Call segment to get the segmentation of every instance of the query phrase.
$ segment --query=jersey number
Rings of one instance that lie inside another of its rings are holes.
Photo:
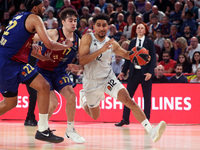
[[[9,30],[10,30],[16,26],[17,25],[17,21],[16,20],[12,21],[12,19],[9,23],[9,24],[6,28],[6,30],[3,35],[9,35]]]
[[[31,65],[27,64],[25,64],[27,65],[22,68],[25,70],[26,70],[27,74],[30,74],[34,69]]]

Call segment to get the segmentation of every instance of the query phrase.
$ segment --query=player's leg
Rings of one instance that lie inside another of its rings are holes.
[[[154,128],[153,129],[150,123],[146,117],[144,113],[141,109],[130,97],[126,89],[124,88],[120,90],[119,90],[118,94],[117,99],[120,101],[129,108],[131,109],[134,116],[143,126],[147,131],[151,137],[153,141],[153,142],[157,142],[161,137],[163,133],[164,132],[166,127],[166,123],[163,121],[162,121]]]
[[[64,139],[53,134],[51,130],[49,130],[48,121],[48,113],[49,105],[50,91],[50,87],[48,82],[43,78],[41,74],[38,74],[31,82],[29,86],[35,89],[37,92],[38,103],[39,113],[38,130],[35,136],[36,139],[50,142],[55,143],[59,143],[63,141]]]
[[[58,102],[57,97],[53,89],[52,91],[51,89],[50,93],[50,97],[49,108],[48,115],[48,119],[50,119],[50,117],[51,117],[53,113],[56,109],[58,105]]]
[[[70,85],[66,85],[68,86],[65,86],[59,91],[65,98],[67,102],[66,108],[67,120],[68,118],[67,123],[67,127],[65,135],[66,137],[72,139],[74,142],[79,143],[84,143],[85,141],[85,139],[76,132],[74,125],[74,120],[76,108],[76,96],[72,86]]]
[[[17,103],[17,96],[11,97],[5,97],[4,95],[4,99],[0,102],[0,115],[3,115],[4,114],[13,108],[16,107]]]
[[[98,100],[98,96],[99,98],[98,93],[97,95],[93,94],[87,94],[88,99],[87,100],[85,94],[84,90],[80,90],[79,95],[80,93],[80,103],[81,107],[85,110],[88,115],[95,120],[99,118],[100,114],[100,110],[99,103],[100,105],[100,100]],[[97,93],[97,91],[95,92]]]

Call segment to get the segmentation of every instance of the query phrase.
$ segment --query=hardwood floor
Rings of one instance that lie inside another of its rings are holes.
[[[75,122],[76,131],[86,139],[86,143],[82,144],[77,144],[70,140],[65,138],[64,142],[57,144],[53,144],[36,140],[34,137],[37,127],[26,127],[22,124],[25,122],[21,120],[19,121],[7,120],[0,120],[0,150],[70,150],[134,150],[195,150],[200,150],[200,125],[170,125],[168,124],[165,132],[161,140],[156,143],[152,142],[149,136],[140,124],[132,123],[128,126],[120,127],[115,127],[113,123],[79,122]],[[50,122],[49,124],[51,129],[56,129],[55,134],[63,137],[66,129],[66,122]]]

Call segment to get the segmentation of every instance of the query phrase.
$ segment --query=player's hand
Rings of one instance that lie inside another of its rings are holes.
[[[114,41],[113,37],[112,40],[111,38],[108,42],[107,41],[101,49],[102,53],[106,51],[111,48],[112,48],[112,44]]]
[[[122,80],[124,79],[124,73],[122,72],[118,75],[117,79]]]
[[[42,48],[42,47],[36,44],[32,44],[32,51],[37,52],[41,52]]]
[[[68,39],[66,39],[63,44],[67,45],[68,47],[69,48],[73,46],[73,43]]]
[[[147,63],[149,63],[151,59],[151,56],[149,54]]]
[[[145,81],[149,81],[147,80],[151,79],[152,75],[153,74],[147,73],[143,75],[147,76],[145,77]]]
[[[52,53],[52,51],[47,51],[49,52],[45,52],[43,56],[44,56],[42,60],[43,61],[48,61],[55,62],[55,60],[54,60],[50,57]]]

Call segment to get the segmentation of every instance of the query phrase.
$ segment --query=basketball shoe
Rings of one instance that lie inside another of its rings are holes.
[[[49,142],[54,143],[59,143],[65,140],[63,139],[65,138],[57,136],[52,133],[52,131],[56,131],[54,130],[50,130],[48,127],[48,129],[42,132],[40,132],[37,130],[35,137],[36,139]]]
[[[151,132],[150,130],[150,135],[153,141],[154,142],[155,142],[159,141],[161,137],[164,132],[166,127],[166,123],[163,121],[162,121],[154,128],[152,128]]]
[[[80,90],[79,92],[80,100],[80,104],[83,109],[84,109],[84,104],[86,101],[86,100],[83,90]]]
[[[76,143],[84,143],[85,141],[85,139],[77,133],[75,129],[73,127],[73,130],[68,130],[67,128],[65,135],[65,137],[71,139]]]

